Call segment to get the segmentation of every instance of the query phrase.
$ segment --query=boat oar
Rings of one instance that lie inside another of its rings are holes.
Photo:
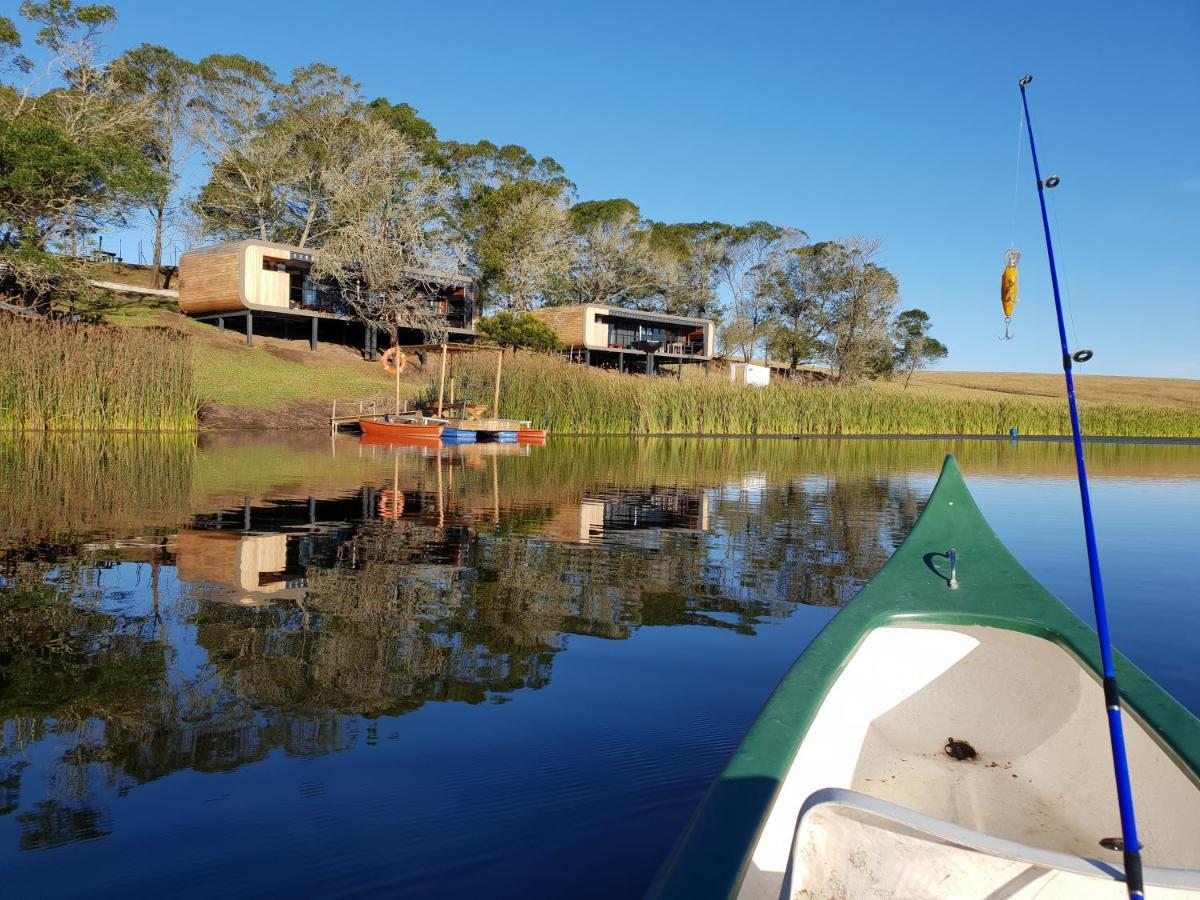
[[[1144,898],[1142,866],[1127,754],[1121,716],[1119,692],[1113,659],[1105,599],[1099,563],[1072,371],[1072,361],[1085,362],[1093,355],[1084,349],[1073,356],[1069,350],[1045,196],[1045,190],[1055,188],[1061,181],[1056,175],[1042,180],[1026,93],[1033,76],[1026,75],[1018,81],[1036,180],[1058,326],[1080,493],[1090,577],[1103,675],[1103,684],[1121,822],[1125,877],[1128,895],[1132,898]]]

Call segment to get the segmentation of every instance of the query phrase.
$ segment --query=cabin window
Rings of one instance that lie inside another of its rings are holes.
[[[609,347],[628,347],[638,340],[638,327],[635,323],[611,321],[609,325]]]

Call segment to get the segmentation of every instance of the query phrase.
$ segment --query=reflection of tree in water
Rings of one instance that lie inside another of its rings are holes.
[[[21,849],[49,848],[109,834],[108,815],[90,802],[94,769],[107,766],[125,743],[144,739],[152,732],[167,668],[167,648],[155,640],[154,625],[143,617],[114,615],[89,605],[87,567],[68,563],[50,571],[45,565],[23,563],[8,567],[5,583],[0,586],[0,716],[4,721],[0,746],[0,786],[4,790],[0,814],[17,812],[27,748],[49,737],[64,749],[60,764],[51,778],[45,798],[18,816]]]
[[[188,586],[169,612],[188,628],[165,632],[158,615],[108,611],[88,564],[48,566],[9,561],[0,590],[0,713],[5,720],[0,749],[0,814],[16,814],[25,848],[48,847],[107,835],[113,827],[108,812],[94,799],[102,783],[120,792],[183,768],[222,772],[263,758],[274,749],[293,755],[323,754],[350,748],[373,726],[356,718],[403,714],[431,701],[485,702],[549,684],[554,660],[574,635],[622,641],[640,628],[692,624],[752,633],[765,617],[787,615],[799,604],[839,605],[876,570],[910,526],[919,505],[903,479],[819,476],[705,487],[685,484],[545,493],[534,502],[501,509],[488,476],[478,498],[463,473],[458,498],[432,509],[423,497],[409,497],[413,511],[392,522],[376,518],[305,533],[303,564],[292,551],[287,566],[300,566],[302,587],[246,605],[212,599],[221,593],[205,583]],[[53,740],[60,762],[52,778],[21,805],[24,749],[43,740]],[[194,640],[208,660],[193,676],[172,675],[173,641]],[[585,504],[604,510],[599,535],[589,544],[579,524]],[[575,538],[550,532],[574,521]]]

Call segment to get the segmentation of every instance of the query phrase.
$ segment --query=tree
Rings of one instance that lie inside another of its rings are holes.
[[[505,218],[505,227],[512,225],[514,209],[520,204],[527,211],[543,202],[564,207],[574,187],[559,164],[550,157],[537,158],[523,147],[516,145],[499,146],[487,140],[471,144],[449,141],[426,146],[425,156],[448,183],[450,192],[445,208],[445,221],[456,239],[455,244],[462,262],[478,274],[486,292],[501,279],[501,258],[494,250],[511,238],[496,234]]]
[[[566,212],[557,200],[541,190],[517,189],[518,197],[511,202],[502,204],[495,219],[479,237],[478,251],[481,268],[490,275],[491,283],[505,308],[517,311],[529,311],[568,276],[573,253],[573,247]],[[505,196],[507,192],[497,191],[496,197]]]
[[[661,290],[661,304],[664,311],[674,314],[702,318],[720,319],[721,313],[717,288],[722,249],[719,238],[730,226],[715,222],[670,224],[652,222],[647,239],[651,247],[665,258],[664,281]]]
[[[825,353],[838,382],[852,382],[871,374],[872,362],[888,343],[892,310],[898,301],[898,283],[894,275],[874,261],[880,249],[879,242],[861,237],[853,237],[841,242],[826,242],[821,249],[819,278],[826,325],[823,340]]]
[[[35,42],[51,55],[46,74],[54,85],[42,95],[8,86],[0,87],[0,248],[6,268],[4,296],[47,310],[53,296],[73,302],[88,292],[80,257],[87,235],[106,225],[123,223],[128,213],[161,186],[161,179],[142,153],[148,124],[144,106],[121,95],[111,72],[99,64],[100,34],[116,17],[108,6],[78,6],[67,0],[21,4],[22,16],[40,26]],[[0,28],[0,43],[14,49],[20,36],[8,34]],[[68,256],[56,257],[53,251],[66,249]]]
[[[226,240],[253,236],[263,240],[279,238],[284,214],[282,190],[290,176],[289,157],[292,142],[283,130],[270,128],[270,106],[280,88],[269,66],[240,55],[213,54],[198,63],[199,93],[192,105],[196,137],[211,167],[209,179],[191,205],[205,233]]]
[[[144,44],[118,58],[112,68],[120,90],[136,101],[144,103],[149,113],[149,130],[144,149],[150,163],[161,176],[161,182],[148,196],[148,208],[154,231],[152,246],[151,275],[153,288],[163,286],[161,279],[163,241],[171,200],[178,187],[181,171],[194,146],[194,129],[192,125],[192,103],[199,89],[198,67],[162,46]]]
[[[32,68],[32,61],[19,51],[22,46],[21,36],[14,22],[8,17],[0,16],[0,71],[29,72]]]
[[[546,323],[529,313],[524,312],[514,313],[502,310],[493,315],[481,318],[477,324],[477,330],[494,342],[505,347],[550,351],[560,349],[562,343],[556,332]]]
[[[775,312],[775,319],[768,333],[767,347],[770,357],[787,360],[793,372],[802,363],[810,362],[819,356],[828,321],[825,311],[822,266],[826,242],[789,249],[784,261],[759,285],[765,300]]]
[[[392,104],[385,98],[376,98],[365,105],[369,116],[386,124],[403,135],[424,152],[435,153],[438,145],[436,129],[432,124],[420,116],[417,110],[409,104],[403,103]]]
[[[281,240],[302,247],[320,245],[330,225],[331,178],[352,164],[362,132],[364,112],[359,86],[332,66],[316,63],[293,71],[291,81],[278,92],[272,103],[274,118],[267,128],[272,138],[288,147],[288,167],[281,184],[282,195],[280,209],[284,218],[277,228]]]
[[[895,328],[897,339],[893,357],[896,370],[905,372],[904,386],[905,390],[914,372],[946,357],[948,353],[946,346],[929,334],[931,323],[929,315],[921,309],[910,309],[900,313],[896,321]]]
[[[418,328],[427,343],[440,343],[446,339],[446,322],[428,298],[438,285],[420,278],[420,271],[445,267],[448,252],[440,215],[445,203],[444,182],[421,164],[420,154],[407,138],[381,121],[363,121],[347,167],[328,173],[329,221],[324,242],[313,266],[313,276],[336,284],[344,301],[362,321],[390,332],[395,342],[399,327]]]
[[[649,226],[642,220],[637,206],[627,199],[581,202],[571,207],[568,214],[576,245],[570,269],[569,286],[561,298],[573,302],[640,307],[659,305],[670,263],[668,254],[652,245]]]
[[[755,221],[743,226],[728,226],[714,235],[721,252],[716,268],[718,276],[728,294],[732,315],[738,326],[728,333],[737,335],[732,344],[740,348],[744,361],[750,361],[758,350],[773,321],[774,313],[766,287],[781,264],[785,254],[807,237],[801,230],[778,226],[762,221]]]

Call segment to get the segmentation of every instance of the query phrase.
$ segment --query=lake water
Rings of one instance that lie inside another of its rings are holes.
[[[1088,621],[1090,602],[1071,451],[1067,444],[999,441],[552,439],[546,447],[486,445],[438,450],[362,444],[355,437],[140,438],[0,440],[0,867],[9,896],[373,894],[606,897],[640,895],[771,689],[809,640],[886,560],[918,516],[946,452],[954,452],[981,507],[1018,559]],[[1199,446],[1092,444],[1087,450],[1116,644],[1193,711],[1200,714]]]

